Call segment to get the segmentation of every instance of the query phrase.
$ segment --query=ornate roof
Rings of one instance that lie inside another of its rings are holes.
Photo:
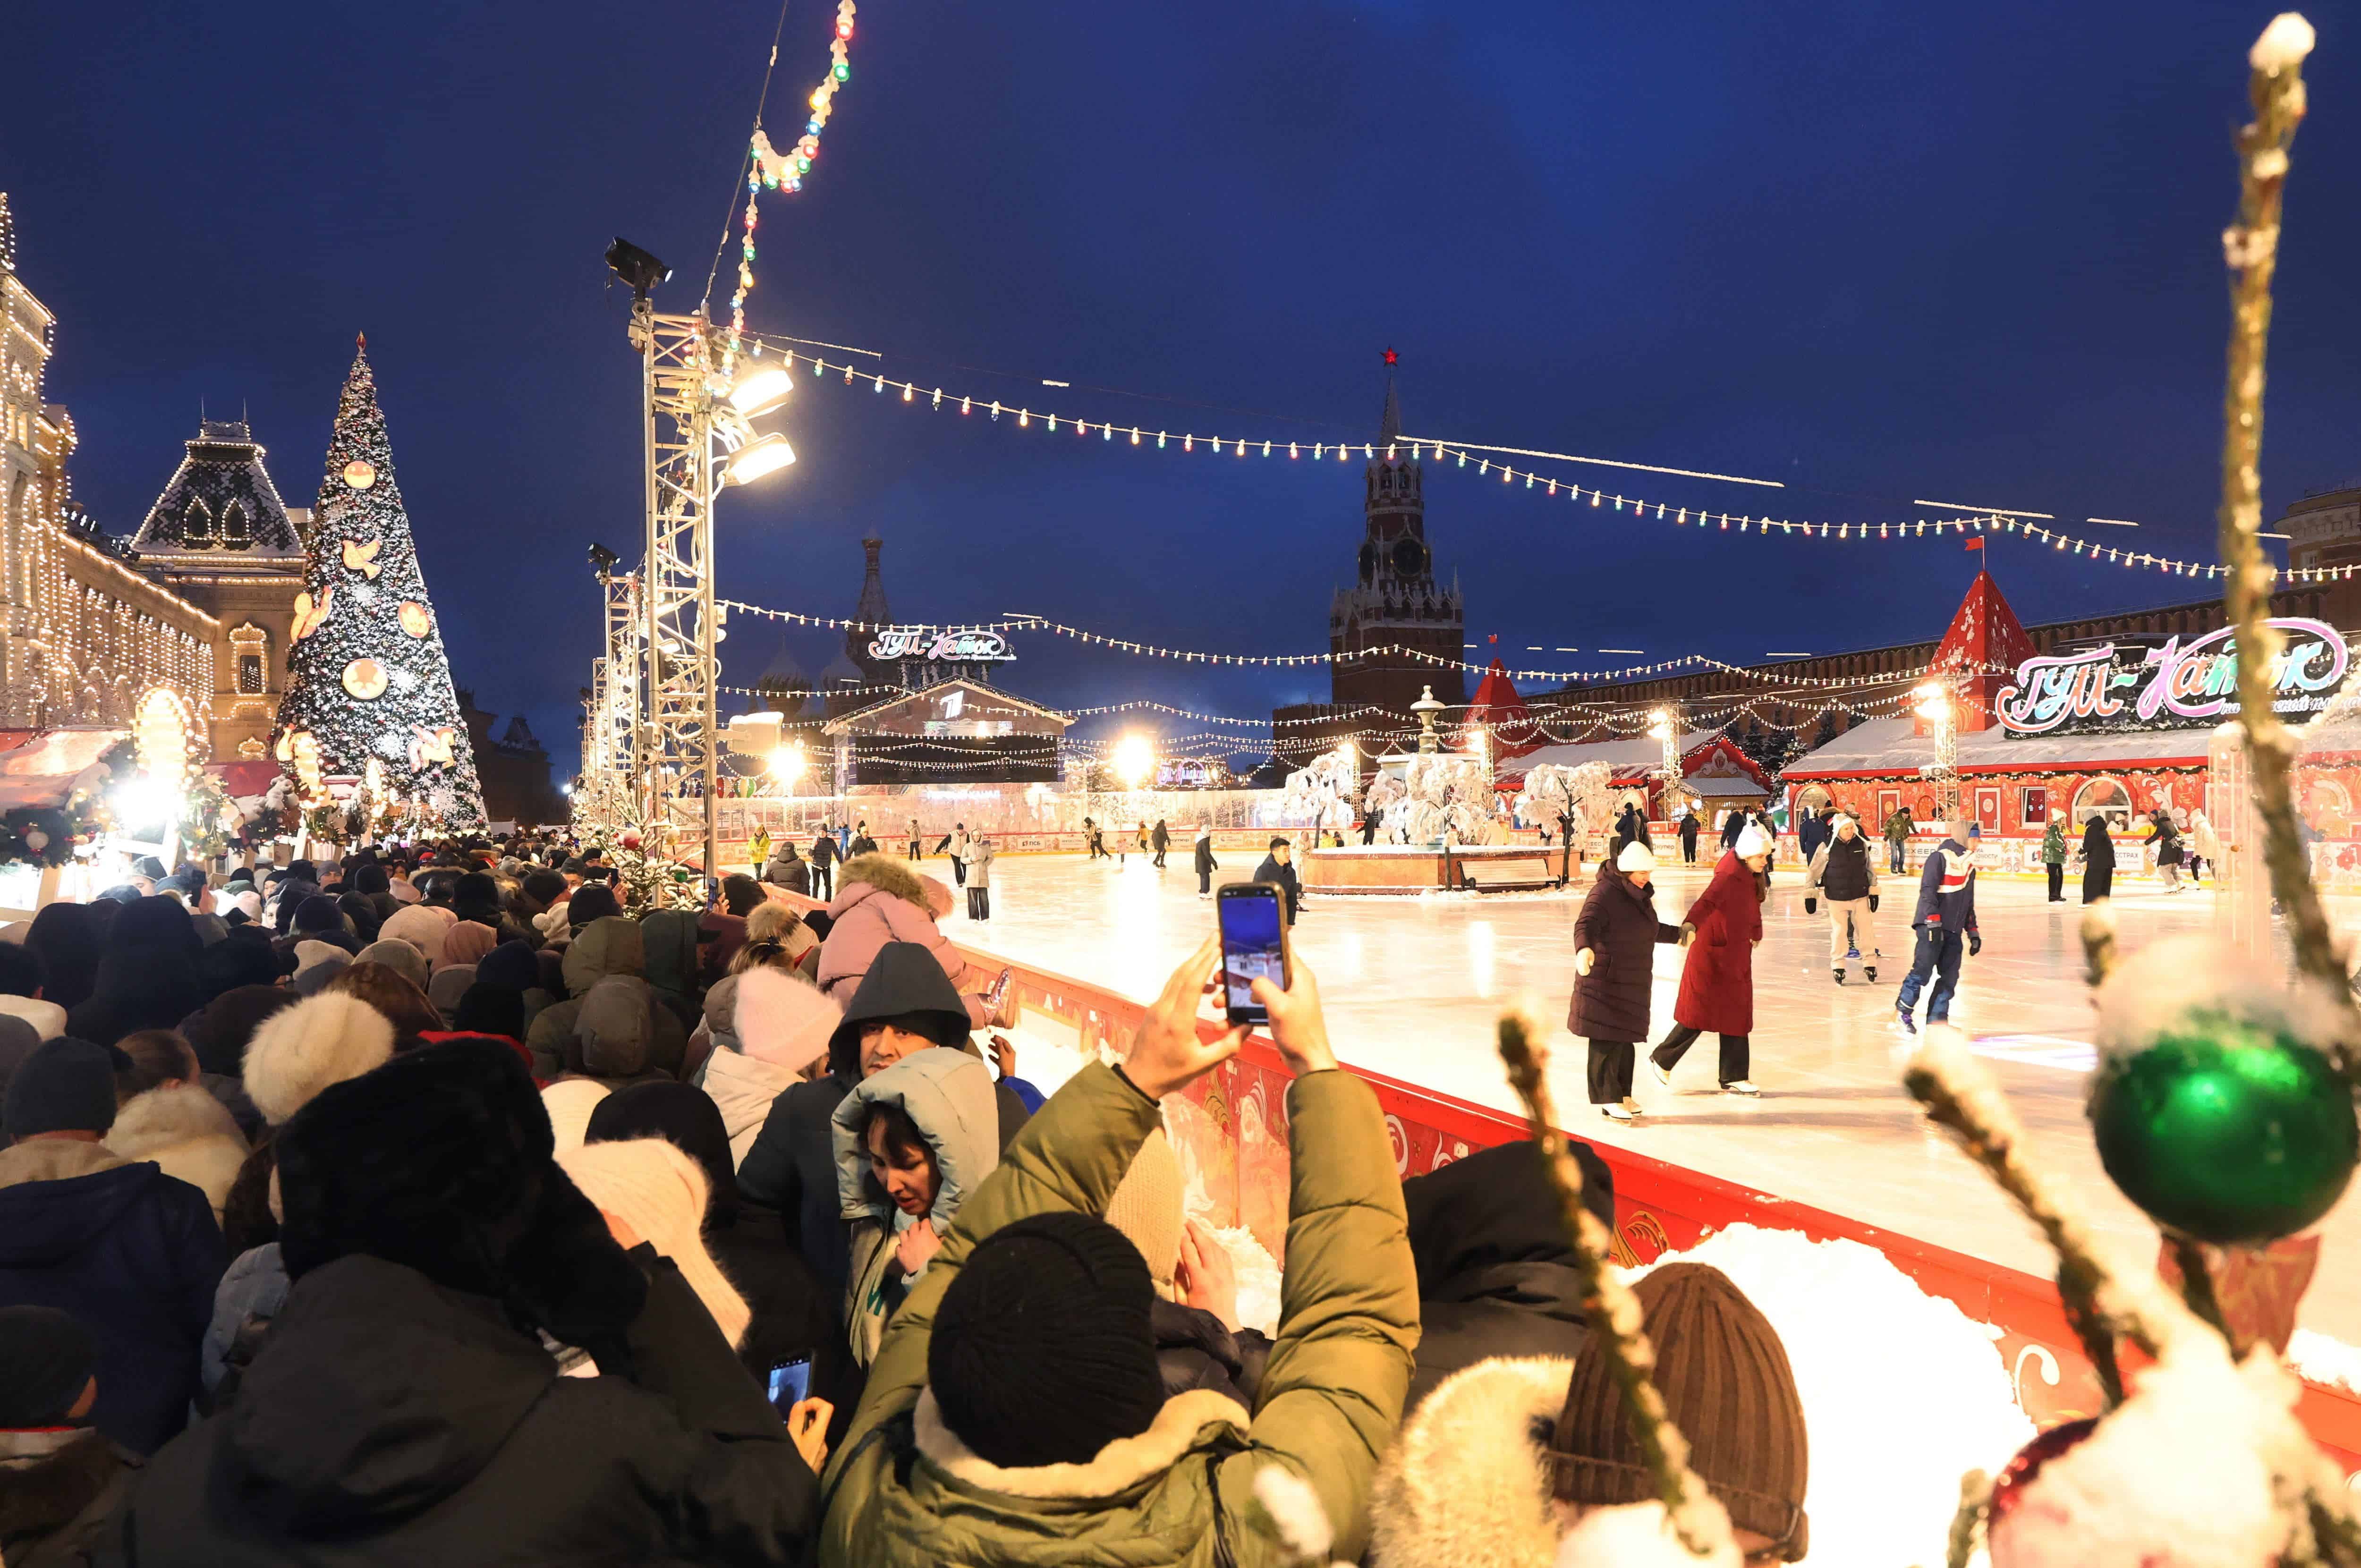
[[[137,555],[219,565],[240,558],[264,561],[275,566],[303,561],[304,548],[263,462],[265,452],[244,422],[202,421],[200,436],[186,443],[186,455],[147,516],[131,546]]]

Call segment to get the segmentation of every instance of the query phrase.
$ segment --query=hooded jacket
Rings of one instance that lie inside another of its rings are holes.
[[[1574,1363],[1567,1357],[1529,1357],[1482,1360],[1446,1380],[1409,1415],[1379,1467],[1371,1500],[1371,1556],[1389,1568],[1554,1568],[1560,1534],[1551,1508],[1543,1448],[1534,1432],[1546,1433],[1565,1402]]]
[[[719,1111],[729,1140],[733,1169],[744,1162],[778,1097],[801,1080],[802,1069],[825,1055],[829,1038],[841,1022],[841,1010],[803,978],[760,966],[716,983],[706,1008],[708,1027],[715,1025],[715,998],[722,999],[721,1026],[713,1029],[714,1049],[705,1063],[701,1085]]]
[[[848,1005],[881,948],[890,942],[916,943],[932,953],[954,989],[960,986],[969,966],[939,928],[920,876],[887,857],[873,854],[847,861],[840,874],[838,894],[828,908],[832,924],[819,951],[818,977],[821,989],[840,1004]],[[970,993],[961,999],[972,1025],[982,1025],[989,1013],[981,996]]]
[[[575,1035],[565,1044],[563,1064],[566,1072],[588,1076],[612,1088],[670,1077],[653,1059],[658,1020],[665,1012],[647,982],[632,976],[612,976],[598,981],[579,1001]]]
[[[91,1422],[110,1438],[140,1453],[150,1453],[181,1429],[198,1386],[199,1350],[226,1259],[221,1232],[204,1193],[148,1162],[127,1163],[103,1145],[45,1139],[19,1143],[0,1153],[0,1305],[41,1305],[71,1312],[98,1341],[98,1395]]]
[[[68,1034],[103,1045],[114,1045],[126,1035],[149,1028],[170,1029],[204,1001],[197,984],[192,958],[176,944],[149,941],[124,942],[117,938],[98,964],[94,987],[88,998],[70,1010]]]
[[[104,1146],[127,1161],[154,1161],[166,1175],[186,1182],[203,1192],[218,1223],[230,1188],[250,1150],[233,1113],[219,1099],[200,1085],[165,1085],[148,1091],[121,1104]]]
[[[1636,1042],[1649,1038],[1654,944],[1678,941],[1679,929],[1658,917],[1652,887],[1641,887],[1609,863],[1600,870],[1575,923],[1574,942],[1577,953],[1587,948],[1593,954],[1593,967],[1587,976],[1577,976],[1569,1006],[1567,1026],[1573,1034],[1591,1041]]]
[[[1108,1444],[1091,1463],[1008,1470],[981,1459],[947,1428],[926,1385],[931,1329],[943,1294],[980,1239],[1032,1214],[1067,1210],[1102,1213],[1159,1115],[1158,1105],[1110,1068],[1093,1062],[1059,1091],[961,1212],[936,1257],[890,1324],[846,1439],[834,1452],[826,1479],[833,1493],[818,1551],[824,1568],[1078,1563],[1112,1561],[1266,1568],[1302,1560],[1276,1538],[1255,1494],[1257,1473],[1275,1464],[1307,1483],[1335,1531],[1331,1555],[1355,1561],[1373,1470],[1399,1419],[1419,1323],[1400,1197],[1381,1111],[1369,1086],[1343,1070],[1306,1074],[1290,1088],[1289,1306],[1252,1416],[1227,1397],[1199,1389],[1169,1400],[1146,1432]]]
[[[631,1255],[651,1276],[647,1301],[627,1333],[637,1376],[563,1377],[538,1341],[516,1329],[492,1299],[440,1287],[415,1270],[363,1254],[338,1258],[299,1278],[230,1409],[201,1423],[150,1460],[117,1519],[113,1545],[134,1568],[224,1563],[331,1565],[405,1563],[623,1563],[706,1561],[784,1565],[798,1559],[816,1503],[814,1482],[772,1410],[675,1267],[644,1246]]]
[[[533,1070],[537,1078],[553,1079],[567,1069],[568,1043],[576,1037],[584,997],[598,981],[614,977],[644,978],[644,946],[640,925],[621,916],[606,916],[590,922],[566,948],[561,968],[569,999],[540,1009],[528,1026],[525,1042],[533,1058]],[[648,1064],[669,1074],[676,1072],[685,1053],[687,1032],[668,1008],[656,1010]]]
[[[93,1430],[61,1428],[38,1431],[0,1431],[0,1558],[14,1568],[64,1568],[82,1564],[104,1539],[108,1520],[142,1461]]]
[[[693,912],[681,910],[653,910],[640,922],[644,952],[643,979],[665,999],[682,1007],[693,1004],[699,988],[699,916]]]
[[[939,1188],[927,1218],[939,1236],[952,1223],[961,1206],[999,1162],[998,1114],[990,1069],[965,1051],[938,1047],[915,1053],[853,1087],[832,1113],[832,1134],[840,1217],[851,1226],[851,1269],[845,1310],[855,1361],[866,1366],[873,1358],[904,1280],[894,1255],[896,1237],[918,1221],[887,1200],[872,1177],[862,1133],[873,1105],[895,1104],[909,1116],[930,1148],[939,1174]]]
[[[795,1083],[776,1098],[737,1172],[743,1196],[782,1212],[788,1234],[840,1310],[851,1267],[850,1240],[840,1201],[832,1117],[841,1101],[861,1080],[860,1025],[866,1021],[932,1013],[948,1030],[965,1025],[967,1015],[959,997],[928,952],[914,944],[886,944],[853,997],[828,1046],[828,1073],[811,1081]],[[1001,1146],[1005,1150],[1028,1118],[1022,1102],[1005,1083],[993,1086]]]
[[[1732,850],[1723,854],[1704,894],[1691,905],[1685,919],[1697,933],[1686,952],[1674,1011],[1675,1022],[1689,1028],[1723,1035],[1750,1035],[1753,1017],[1752,951],[1763,930],[1756,874]]]

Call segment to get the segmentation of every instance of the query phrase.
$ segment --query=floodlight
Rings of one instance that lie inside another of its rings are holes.
[[[730,404],[740,415],[748,419],[758,417],[779,407],[792,391],[794,383],[785,367],[775,361],[751,360],[739,376],[729,396]]]
[[[796,455],[784,434],[771,433],[748,444],[729,460],[725,471],[725,483],[741,485],[750,483],[795,463]]]
[[[672,271],[655,257],[619,236],[614,238],[605,253],[604,258],[618,279],[632,289],[635,298],[645,299],[655,286],[668,280]]]

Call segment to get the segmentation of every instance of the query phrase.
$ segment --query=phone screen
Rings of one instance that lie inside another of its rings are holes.
[[[767,1384],[768,1396],[778,1414],[784,1419],[790,1413],[792,1407],[808,1398],[811,1365],[811,1359],[807,1356],[780,1362],[770,1367]]]
[[[1268,1012],[1252,997],[1251,985],[1256,978],[1267,978],[1283,989],[1286,984],[1282,917],[1279,891],[1266,884],[1232,884],[1224,888],[1217,901],[1217,916],[1221,937],[1226,1014],[1232,1024],[1267,1025]]]

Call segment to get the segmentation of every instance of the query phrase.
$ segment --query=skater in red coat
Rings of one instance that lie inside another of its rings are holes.
[[[1763,935],[1761,872],[1766,867],[1772,845],[1761,827],[1750,824],[1721,859],[1705,893],[1692,905],[1683,924],[1692,933],[1675,1007],[1675,1026],[1650,1055],[1651,1068],[1659,1084],[1669,1088],[1671,1071],[1701,1033],[1713,1031],[1719,1039],[1719,1080],[1724,1092],[1753,1096],[1760,1091],[1750,1077],[1750,1038],[1753,1014],[1752,952]]]

